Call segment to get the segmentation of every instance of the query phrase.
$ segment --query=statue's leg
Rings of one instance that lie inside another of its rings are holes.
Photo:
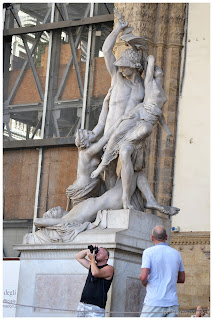
[[[126,134],[129,123],[132,124],[132,120],[131,118],[131,123],[129,119],[120,123],[120,125],[113,131],[113,126],[109,129],[101,139],[102,139],[110,133],[113,132],[107,144],[106,149],[103,155],[101,163],[99,165],[96,170],[94,170],[91,174],[91,178],[96,178],[101,172],[105,170],[107,190],[111,189],[115,184],[117,179],[116,170],[117,164],[117,160],[115,160],[117,158],[118,154],[118,143],[125,135]],[[113,162],[115,159],[114,163]]]
[[[137,182],[137,186],[143,195],[145,197],[146,201],[145,207],[151,209],[163,210],[163,207],[159,205],[154,196],[150,188],[149,182],[148,181],[144,174],[141,171],[138,175]]]
[[[123,200],[123,208],[126,209],[132,209],[134,208],[130,203],[131,198],[132,194],[132,186],[134,174],[133,164],[131,158],[131,156],[134,151],[134,147],[130,144],[122,146],[119,153],[120,159],[122,165],[121,168],[121,175],[123,191],[122,202]]]
[[[110,190],[105,192],[102,196],[94,198],[90,198],[84,201],[83,201],[77,205],[67,214],[61,219],[64,223],[70,223],[75,222],[80,223],[84,223],[85,221],[92,222],[94,221],[99,210],[103,210],[112,209],[116,210],[118,209],[122,209],[122,186],[121,181],[118,181],[114,187]]]
[[[98,169],[96,169],[91,173],[90,177],[93,179],[97,178],[100,174],[100,173],[104,171],[105,165],[102,164],[102,161],[97,168]]]
[[[179,212],[179,208],[161,205],[157,202],[150,188],[149,182],[148,181],[144,174],[141,171],[138,175],[137,180],[137,186],[145,198],[146,200],[145,208],[149,209],[153,209],[158,211],[167,215],[174,215],[178,213]]]
[[[117,160],[116,162],[115,160],[113,164],[111,164],[115,158],[116,158],[117,138],[117,131],[114,131],[116,132],[112,135],[107,144],[106,149],[103,155],[101,163],[99,165],[96,170],[94,170],[91,174],[91,178],[96,178],[101,172],[105,170],[107,176],[108,174],[109,178],[107,178],[108,182],[107,180],[106,185],[108,190],[108,185],[110,189],[111,188],[115,185],[117,176],[116,177],[116,172]],[[111,181],[112,179],[112,183]]]
[[[128,140],[134,142],[132,143],[142,142],[140,141],[145,141],[146,139],[152,132],[153,125],[151,123],[144,120],[142,120],[130,131],[128,136]]]

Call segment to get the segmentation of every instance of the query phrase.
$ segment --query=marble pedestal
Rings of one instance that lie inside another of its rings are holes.
[[[114,278],[108,295],[108,299],[106,309],[106,316],[119,317],[139,317],[145,294],[145,289],[141,284],[139,277],[141,269],[141,259],[143,250],[151,246],[151,231],[157,225],[164,225],[167,231],[169,244],[171,224],[170,226],[170,219],[166,216],[161,217],[156,215],[133,210],[109,210],[107,217],[107,229],[102,230],[98,229],[89,230],[79,234],[70,244],[25,245],[15,245],[13,249],[21,251],[21,257],[17,304],[16,317],[75,317],[77,308],[88,271],[75,260],[75,254],[84,249],[90,244],[96,243],[100,246],[105,247],[109,250],[110,254],[109,264],[113,265],[115,269]]]

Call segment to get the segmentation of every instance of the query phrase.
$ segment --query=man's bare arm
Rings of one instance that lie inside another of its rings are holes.
[[[91,263],[91,271],[93,276],[99,278],[103,278],[107,280],[110,280],[112,277],[114,272],[114,268],[113,267],[109,265],[104,267],[105,268],[99,269],[97,266],[94,260],[92,260]]]
[[[149,268],[142,268],[141,271],[140,277],[139,277],[143,285],[146,287],[146,286],[148,282],[148,277],[150,270]]]
[[[184,271],[180,271],[179,270],[178,275],[177,283],[184,283],[185,281],[185,272]]]
[[[97,266],[95,261],[95,257],[94,253],[92,253],[88,252],[88,256],[91,261],[91,272],[94,277],[99,278],[103,278],[107,280],[110,280],[112,278],[114,271],[114,267],[113,267],[109,265],[104,267],[105,268],[99,269]]]
[[[81,264],[86,268],[89,269],[91,264],[91,262],[87,259],[86,258],[88,251],[88,249],[86,249],[81,251],[80,251],[75,257],[77,261]]]

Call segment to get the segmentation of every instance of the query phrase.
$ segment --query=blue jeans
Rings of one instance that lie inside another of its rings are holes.
[[[177,306],[162,307],[152,306],[143,305],[142,311],[140,317],[178,317],[179,306],[175,305]]]

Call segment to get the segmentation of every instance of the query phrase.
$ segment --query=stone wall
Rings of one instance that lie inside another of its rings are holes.
[[[211,36],[210,23],[211,19],[210,12],[210,3],[190,3],[188,10],[188,18],[186,42],[186,46],[183,58],[183,67],[185,60],[186,65],[183,73],[182,92],[179,100],[178,131],[175,160],[174,184],[173,195],[173,202],[178,203],[181,208],[181,214],[174,217],[173,222],[174,226],[180,226],[180,232],[193,231],[210,231],[210,222],[211,178],[210,170],[211,166],[211,117],[211,83],[210,78],[211,70],[210,66],[211,56]]]
[[[182,257],[186,275],[186,279],[184,284],[178,284],[178,294],[180,306],[180,310],[184,310],[195,309],[199,305],[206,309],[210,304],[209,300],[210,296],[210,232],[181,232],[179,233],[172,233],[171,238],[171,246],[180,252]]]

